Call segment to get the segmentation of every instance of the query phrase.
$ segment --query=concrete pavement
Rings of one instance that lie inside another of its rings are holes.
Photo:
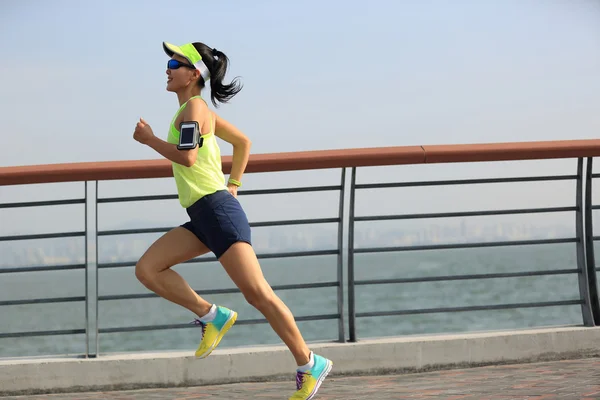
[[[419,399],[578,399],[586,400],[600,399],[600,357],[592,358],[526,364],[502,365],[412,374],[399,374],[353,377],[332,377],[327,379],[315,400],[352,399],[386,400]],[[294,390],[293,378],[287,381],[214,385],[189,388],[153,389],[126,391],[7,397],[5,399],[54,400],[79,400],[102,399],[110,400],[167,399],[177,400],[200,399],[287,399]]]

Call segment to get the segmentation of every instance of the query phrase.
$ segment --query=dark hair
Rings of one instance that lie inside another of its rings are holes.
[[[226,103],[240,91],[242,87],[237,77],[229,84],[224,84],[223,81],[228,68],[229,60],[227,56],[222,52],[216,49],[210,47],[200,42],[194,42],[193,45],[202,57],[202,60],[206,65],[210,73],[211,100],[214,106],[218,107],[217,101],[221,103]],[[205,81],[201,76],[198,83],[202,88],[205,87]]]

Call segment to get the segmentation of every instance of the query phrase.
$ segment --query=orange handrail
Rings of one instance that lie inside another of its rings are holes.
[[[375,148],[256,154],[250,156],[246,172],[268,172],[370,166],[435,163],[494,161],[589,157],[600,156],[600,139],[496,143],[483,144],[406,146]],[[172,176],[171,162],[164,159],[152,160],[89,162],[5,167],[0,167],[0,185],[12,185],[42,183],[126,179],[160,178]],[[224,156],[223,161],[223,172],[229,173],[231,166],[231,156]]]

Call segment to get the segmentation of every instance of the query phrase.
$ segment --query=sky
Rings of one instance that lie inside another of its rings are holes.
[[[0,166],[160,158],[155,151],[134,141],[131,134],[140,116],[150,123],[157,135],[166,138],[168,125],[178,105],[175,95],[165,90],[167,57],[161,47],[162,40],[177,44],[201,41],[224,52],[231,60],[228,78],[240,76],[245,88],[217,112],[243,130],[253,141],[252,153],[456,143],[473,143],[598,138],[600,121],[600,2],[592,0],[478,0],[280,1],[175,2],[130,0],[126,1],[0,0]],[[358,175],[366,180],[433,179],[575,172],[574,161],[559,161],[467,164],[366,169]],[[482,207],[478,192],[460,192],[450,206],[433,191],[421,198],[402,193],[383,208],[397,212],[447,211]],[[541,202],[572,203],[572,190],[515,187],[480,194],[489,196],[490,205],[538,206]],[[299,173],[246,175],[244,185],[249,188],[338,182],[340,171],[310,171]],[[81,195],[81,184],[53,184],[28,187],[0,187],[0,202]],[[0,211],[0,233],[23,229],[34,219],[43,232],[58,222],[45,211]],[[104,195],[133,195],[141,193],[174,192],[174,184],[168,180],[101,183]],[[258,220],[272,216],[273,208],[263,201],[247,199],[247,206]],[[165,211],[165,220],[178,221],[186,215],[177,208],[175,217]],[[222,154],[231,155],[231,146],[220,141]],[[294,211],[303,215],[303,200],[297,200]],[[145,213],[157,206],[142,204],[138,210]],[[118,223],[128,211],[114,212]],[[460,200],[467,193],[472,201]]]

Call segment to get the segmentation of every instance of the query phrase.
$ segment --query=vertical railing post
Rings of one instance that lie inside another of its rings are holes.
[[[584,326],[594,326],[594,321],[591,309],[590,290],[584,245],[585,236],[584,232],[583,215],[583,158],[579,157],[577,162],[576,201],[575,225],[576,233],[576,250],[578,274],[578,283],[581,301],[582,301],[581,307]]]
[[[594,319],[594,326],[600,326],[600,303],[598,291],[596,269],[594,243],[593,216],[593,200],[592,196],[593,182],[593,157],[588,157],[587,162],[585,185],[585,240],[586,262],[590,299],[590,304],[592,315]]]
[[[95,272],[95,342],[96,352],[95,356],[99,358],[99,267],[99,255],[98,224],[98,180],[95,183],[95,256],[95,261],[96,265]]]
[[[354,262],[354,226],[355,204],[356,167],[352,167],[351,177],[349,209],[348,234],[348,307],[349,329],[349,342],[356,342],[355,307]]]
[[[344,297],[343,278],[344,274],[343,267],[344,244],[343,239],[343,229],[345,193],[346,181],[346,168],[341,168],[341,183],[339,203],[338,243],[338,248],[337,271],[338,287],[337,291],[338,301],[338,312],[339,316],[338,323],[338,337],[340,342],[345,342],[345,331],[344,308]]]
[[[85,343],[86,341],[85,357],[88,358],[89,356],[89,332],[90,328],[89,323],[89,279],[88,281],[89,273],[89,253],[88,248],[89,244],[88,239],[89,238],[88,231],[88,208],[89,204],[88,199],[88,183],[86,180],[84,183],[84,230],[85,234],[84,236],[85,268],[84,279],[85,301]]]

